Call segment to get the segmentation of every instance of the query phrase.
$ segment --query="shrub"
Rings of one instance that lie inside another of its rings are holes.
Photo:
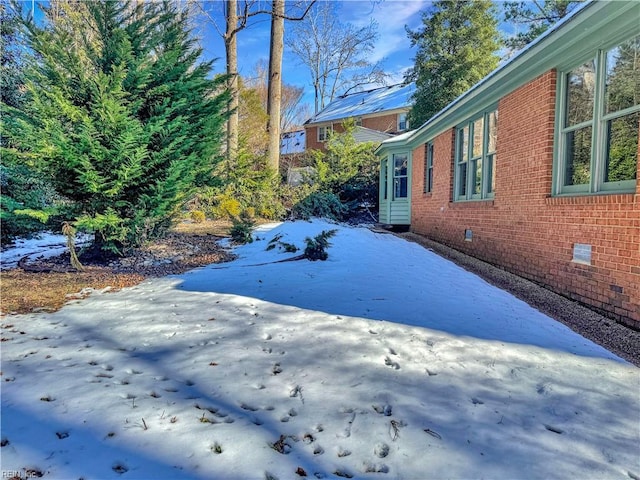
[[[61,198],[57,196],[53,190],[44,179],[40,178],[36,173],[25,166],[19,165],[0,165],[0,184],[1,200],[0,204],[1,238],[2,244],[10,243],[16,236],[28,236],[33,233],[40,231],[49,226],[51,218],[57,211],[57,205],[61,203]]]
[[[193,210],[189,212],[189,215],[191,219],[194,223],[202,223],[205,221],[206,217],[204,212],[200,210]]]
[[[234,242],[242,244],[252,243],[253,241],[252,232],[255,225],[255,221],[244,212],[239,218],[232,218],[232,225],[230,232],[231,237]]]
[[[346,206],[342,203],[337,195],[331,192],[313,192],[293,207],[292,214],[295,218],[308,219],[313,216],[341,220],[347,211]]]
[[[304,253],[304,257],[312,261],[320,260],[325,261],[328,257],[326,250],[331,244],[329,242],[329,238],[333,237],[337,232],[337,230],[333,229],[328,231],[323,231],[313,239],[309,237],[305,238],[306,246]]]
[[[267,251],[273,250],[277,247],[283,250],[288,253],[295,253],[300,249],[293,244],[286,242],[281,242],[282,234],[278,234],[271,240],[269,242],[266,248]]]
[[[64,15],[56,16],[46,9],[42,22],[28,22],[27,29],[28,50],[35,58],[25,66],[25,103],[18,109],[1,105],[3,120],[3,137],[20,152],[23,164],[35,167],[60,194],[74,203],[75,209],[65,219],[81,230],[94,232],[96,244],[103,250],[121,253],[149,238],[164,235],[185,202],[201,187],[212,184],[214,167],[220,161],[229,94],[225,87],[225,76],[211,77],[212,63],[199,60],[202,52],[196,45],[188,18],[171,2],[75,2],[72,8],[82,10],[83,22],[74,22]]]

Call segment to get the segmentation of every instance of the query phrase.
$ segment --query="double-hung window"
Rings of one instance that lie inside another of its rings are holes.
[[[555,188],[554,193],[569,194],[574,193],[597,193],[611,191],[634,191],[637,173],[638,151],[638,138],[640,126],[640,36],[636,36],[608,50],[598,51],[595,56],[582,64],[561,75],[559,115],[560,129]]]
[[[425,164],[424,193],[428,193],[432,192],[433,188],[433,159],[434,151],[433,142],[428,142],[425,146]]]
[[[495,187],[495,176],[497,128],[498,110],[492,110],[480,114],[468,121],[457,127],[456,136],[455,200],[476,200],[493,198]]]
[[[399,114],[398,115],[398,131],[404,131],[408,129],[409,127],[408,119],[407,117],[407,113],[401,113]]]
[[[332,125],[327,125],[329,126],[319,126],[317,129],[318,135],[318,142],[325,142],[328,138],[329,134],[332,130]]]
[[[402,152],[402,154],[393,154],[394,180],[394,199],[407,198],[408,194],[408,154]]]

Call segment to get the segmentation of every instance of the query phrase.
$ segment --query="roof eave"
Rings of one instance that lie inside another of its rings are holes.
[[[545,72],[558,66],[560,52],[566,52],[573,46],[585,41],[594,27],[608,23],[612,21],[606,12],[616,12],[616,18],[638,19],[640,12],[640,3],[632,2],[610,2],[592,1],[582,7],[573,15],[553,27],[509,61],[492,72],[417,129],[410,139],[400,141],[397,146],[418,145],[432,138],[443,131],[456,125],[467,117],[474,114],[479,109],[496,103],[504,96]],[[386,148],[396,148],[391,140],[379,148],[380,154]],[[561,60],[568,61],[567,57]]]

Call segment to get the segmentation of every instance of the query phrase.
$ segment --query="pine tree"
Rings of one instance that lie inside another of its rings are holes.
[[[209,80],[211,63],[198,63],[201,50],[196,47],[185,17],[170,2],[86,2],[86,21],[69,29],[68,24],[49,17],[49,23],[44,29],[28,23],[30,46],[35,54],[27,73],[27,100],[23,111],[8,110],[8,131],[21,145],[25,157],[50,178],[57,191],[72,201],[68,215],[78,229],[95,232],[96,244],[103,249],[119,252],[166,232],[173,217],[199,186],[212,182],[212,173],[219,156],[228,95],[223,88],[225,79]]]
[[[561,19],[576,8],[576,7],[585,0],[545,0],[541,2],[509,1],[503,4],[504,16],[506,22],[524,25],[526,29],[506,39],[504,44],[509,48],[516,50],[521,49],[545,31],[552,25]]]
[[[407,76],[407,80],[416,82],[417,89],[414,95],[414,104],[409,116],[411,124],[418,127],[497,67],[499,59],[496,53],[500,47],[500,37],[497,29],[496,6],[489,0],[440,0],[433,3],[431,9],[422,13],[422,27],[414,31],[406,29],[412,45],[418,47],[414,66]]]

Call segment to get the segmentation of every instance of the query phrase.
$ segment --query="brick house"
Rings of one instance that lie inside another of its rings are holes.
[[[640,2],[592,2],[587,2],[416,130],[386,141],[377,149],[381,160],[380,195],[380,223],[410,225],[411,230],[517,274],[582,303],[622,323],[640,329],[640,151],[637,143],[640,129]]]
[[[357,141],[366,141],[381,142],[396,134],[407,131],[409,127],[407,115],[411,105],[411,97],[415,90],[415,84],[386,86],[366,91],[349,94],[338,97],[304,124],[306,135],[306,149],[323,150],[328,132],[333,131],[342,131],[342,123],[348,119],[353,119],[356,123],[356,131],[354,135]]]

